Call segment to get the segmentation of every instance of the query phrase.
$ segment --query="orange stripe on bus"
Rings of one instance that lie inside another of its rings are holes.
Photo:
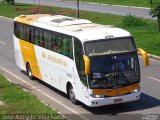
[[[42,78],[39,67],[35,52],[34,45],[34,44],[21,40],[20,41],[20,45],[22,56],[25,64],[26,66],[27,62],[29,62],[32,70],[32,74],[36,77],[42,80]]]
[[[27,42],[23,40],[20,40],[20,45],[21,51],[25,65],[26,65],[27,62],[29,62],[32,70],[32,74],[36,77],[42,80],[42,76],[41,75],[39,65],[38,67],[38,63],[35,53],[34,44]],[[35,21],[39,18],[45,16],[50,16],[47,14],[38,14],[34,15],[22,15],[17,18],[16,21],[22,23],[30,25],[31,23]]]
[[[98,95],[113,96],[117,96],[126,94],[134,90],[134,89],[138,89],[140,87],[139,84],[136,84],[132,85],[120,88],[114,89],[93,89],[93,93],[94,95]]]

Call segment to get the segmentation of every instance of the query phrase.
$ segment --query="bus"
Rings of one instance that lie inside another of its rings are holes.
[[[40,80],[67,94],[71,102],[75,104],[78,102],[76,101],[83,103],[88,106],[93,107],[129,102],[139,100],[141,95],[140,88],[140,70],[138,57],[137,53],[137,49],[135,45],[133,36],[128,32],[120,28],[115,27],[110,25],[103,25],[97,24],[85,19],[81,19],[60,15],[38,14],[34,14],[32,15],[20,15],[14,19],[14,44],[15,60],[18,67],[22,70],[26,72],[30,79],[38,78]]]

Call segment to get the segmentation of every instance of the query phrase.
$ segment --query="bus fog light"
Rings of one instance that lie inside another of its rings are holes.
[[[89,96],[96,98],[104,98],[104,95],[96,95],[92,94]]]

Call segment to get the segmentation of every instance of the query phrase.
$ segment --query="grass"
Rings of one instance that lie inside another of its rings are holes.
[[[124,26],[123,19],[125,18],[122,16],[108,14],[91,12],[81,11],[80,13],[80,17],[83,18],[88,19],[96,23],[107,25],[112,25],[128,30],[135,38],[136,43],[137,47],[143,48],[145,50],[149,53],[151,54],[160,55],[160,47],[159,49],[160,43],[159,39],[160,37],[160,32],[157,31],[157,25],[156,21],[150,20],[140,19],[143,21],[145,21],[145,25],[141,26]],[[24,4],[20,5],[21,4],[17,4],[12,6],[10,5],[0,5],[0,14],[1,16],[5,16],[13,18],[16,16],[23,14],[29,14],[33,12],[34,12],[33,8],[38,8],[38,6],[28,5]],[[46,13],[61,14],[76,17],[76,11],[74,10],[62,8],[55,7],[41,6],[39,10],[39,12],[44,13]],[[15,11],[18,9],[16,8],[21,9],[25,9],[27,10]]]
[[[149,53],[152,54],[160,56],[160,42],[159,40],[160,36],[160,32],[153,30],[149,30],[146,28],[147,29],[143,28],[144,29],[138,28],[128,28],[128,29],[133,35],[135,39],[137,47],[139,47],[143,49]]]
[[[41,114],[50,115],[57,115],[58,113],[42,103],[34,96],[27,92],[24,92],[20,87],[15,85],[15,84],[8,82],[1,74],[0,77],[0,102],[1,100],[4,104],[5,105],[0,105],[0,119],[4,119],[2,118],[7,114],[18,114],[18,115],[26,114],[43,115]]]
[[[150,0],[79,0],[82,2],[87,2],[102,3],[114,5],[120,5],[131,6],[146,7],[150,7]],[[153,2],[156,2],[160,0],[158,0],[153,0]],[[69,0],[72,1],[77,1],[75,0]]]

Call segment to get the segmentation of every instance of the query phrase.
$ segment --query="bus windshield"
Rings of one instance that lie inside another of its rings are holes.
[[[89,76],[89,84],[90,88],[114,88],[131,85],[131,84],[138,83],[140,80],[140,74],[138,58],[136,53],[135,52],[133,53],[122,54],[112,55],[99,56],[94,57],[90,57],[91,65],[91,73]]]
[[[89,42],[86,42],[85,45],[86,55],[90,56],[103,55],[109,54],[122,53],[127,52],[136,51],[135,44],[134,46],[133,38],[131,37],[127,37],[125,38],[107,39],[101,40],[97,40]]]
[[[126,86],[137,83],[140,81],[140,73],[138,57],[136,52],[136,48],[132,38],[124,38],[122,39],[114,39],[110,40],[94,41],[86,43],[85,42],[85,46],[86,54],[89,56],[91,65],[91,73],[88,78],[89,82],[89,86],[91,89],[106,88],[111,88],[109,89]]]

